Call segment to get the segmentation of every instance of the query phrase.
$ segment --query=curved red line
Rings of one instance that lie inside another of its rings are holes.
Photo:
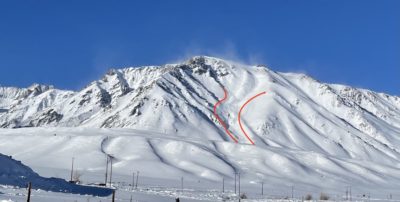
[[[252,97],[244,103],[240,109],[239,113],[238,114],[238,120],[240,127],[242,131],[246,137],[251,143],[252,144],[254,145],[254,142],[252,140],[245,131],[241,123],[241,113],[244,107],[250,102],[257,97],[261,95],[266,94],[266,92],[262,92]]]
[[[218,116],[220,115],[218,115],[216,110],[218,105],[219,105],[224,101],[226,100],[227,96],[227,92],[225,88],[223,88],[224,92],[224,96],[223,99],[219,100],[214,106],[214,115],[215,115],[217,119],[223,127],[225,130],[225,131],[231,138],[233,140],[237,143],[238,143],[238,141],[232,134],[228,129],[226,125],[223,120]]]

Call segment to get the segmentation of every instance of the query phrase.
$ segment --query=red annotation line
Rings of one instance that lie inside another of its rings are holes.
[[[223,88],[224,92],[224,96],[223,99],[219,100],[214,106],[214,115],[215,115],[217,119],[223,127],[228,135],[237,143],[238,143],[238,141],[228,129],[225,123],[219,116],[220,115],[218,115],[216,110],[218,105],[219,105],[224,101],[226,100],[227,96],[227,92],[225,88]]]
[[[254,142],[253,141],[248,135],[244,129],[241,123],[241,113],[244,107],[250,102],[257,97],[262,95],[265,94],[266,94],[266,92],[262,92],[252,97],[244,103],[240,109],[239,113],[238,114],[238,120],[240,127],[242,131],[246,137],[250,142],[250,143],[254,145]]]

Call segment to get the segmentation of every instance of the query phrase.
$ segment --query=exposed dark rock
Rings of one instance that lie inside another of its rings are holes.
[[[45,110],[43,113],[33,120],[32,119],[29,123],[29,126],[34,127],[40,126],[47,125],[54,122],[59,122],[63,117],[63,115],[58,113],[53,109],[47,109],[49,110]]]

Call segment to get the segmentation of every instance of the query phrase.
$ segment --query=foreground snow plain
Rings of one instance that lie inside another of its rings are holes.
[[[74,156],[76,171],[80,173],[82,182],[86,184],[104,182],[105,164],[105,154],[111,154],[115,157],[113,165],[113,186],[118,188],[117,197],[119,201],[129,201],[131,194],[136,201],[173,201],[175,197],[180,197],[186,201],[206,200],[211,201],[220,201],[224,198],[235,198],[234,189],[234,172],[241,172],[241,193],[245,193],[252,200],[265,198],[274,199],[291,198],[293,185],[293,197],[298,199],[310,193],[315,199],[322,193],[326,193],[331,199],[340,200],[344,198],[346,187],[351,186],[353,199],[368,200],[368,196],[372,199],[386,200],[390,195],[393,200],[400,199],[398,190],[400,171],[394,167],[381,165],[374,163],[342,158],[311,152],[245,144],[237,144],[230,142],[181,137],[149,131],[129,129],[48,128],[25,128],[21,129],[0,129],[0,153],[7,154],[21,161],[43,176],[69,179],[71,160]],[[65,201],[108,201],[110,197],[100,198],[68,194],[51,193],[35,190],[33,197],[42,196],[40,201],[50,201],[55,198]],[[0,199],[18,201],[25,201],[26,190],[2,186],[0,190]],[[131,191],[132,173],[139,171],[138,189]],[[364,178],[374,178],[379,173],[380,184],[371,183]],[[222,178],[225,182],[225,193],[222,193]],[[264,182],[264,195],[261,195],[261,182]],[[183,176],[183,191],[180,189]]]

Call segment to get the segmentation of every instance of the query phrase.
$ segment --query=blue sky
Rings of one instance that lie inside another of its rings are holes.
[[[351,0],[335,1],[321,0],[231,1],[213,0],[191,1],[100,1],[20,1],[0,1],[0,85],[25,87],[35,82],[54,85],[59,88],[78,90],[94,79],[98,79],[110,68],[168,63],[183,59],[192,55],[209,55],[239,60],[249,63],[265,63],[274,70],[306,73],[324,82],[339,83],[400,95],[400,11],[400,1],[396,0]]]

